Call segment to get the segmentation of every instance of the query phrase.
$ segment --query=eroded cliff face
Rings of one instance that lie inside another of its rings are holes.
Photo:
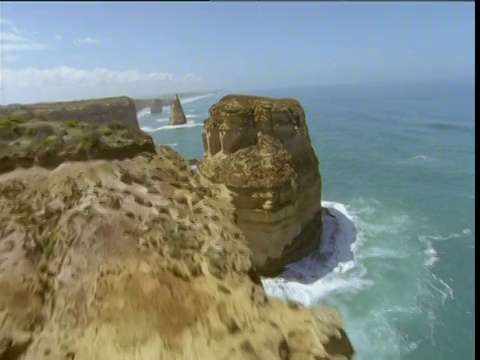
[[[250,259],[250,250],[246,247],[243,233],[234,223],[235,212],[232,205],[215,196],[198,182],[186,161],[168,147],[160,147],[155,153],[139,155],[135,159],[65,163],[52,170],[36,167],[0,174],[0,359],[50,360],[157,359],[327,359],[352,358],[353,351],[336,311],[321,308],[309,309],[266,296]],[[271,200],[271,204],[281,204],[290,201],[299,185],[302,172],[296,169],[295,157],[281,148],[281,142],[270,135],[258,137],[257,148],[265,154],[265,164],[273,167],[284,181],[257,176],[250,184],[259,185],[259,195],[265,195],[264,185],[273,193],[264,199],[253,197],[251,201],[258,208]],[[296,135],[300,145],[306,135],[300,111],[298,127],[304,132]],[[242,185],[232,172],[232,182],[249,193],[253,189]],[[285,166],[280,168],[275,151],[279,150]],[[231,168],[241,172],[241,166],[234,160]],[[278,183],[285,187],[286,193],[276,192]],[[255,154],[254,147],[242,150]],[[252,168],[245,159],[246,171]],[[303,163],[306,170],[309,162],[305,159]],[[229,155],[219,152],[227,160]]]
[[[179,125],[186,124],[186,117],[185,115],[179,98],[178,95],[175,95],[171,105],[170,118],[169,124],[172,125]]]
[[[135,105],[133,99],[124,96],[122,97],[117,97],[52,103],[43,103],[23,105],[11,105],[0,107],[0,117],[11,116],[27,121],[31,120],[44,121],[67,121],[71,120],[82,121],[90,121],[104,123],[109,123],[113,121],[129,125],[135,128],[139,128]]]
[[[205,121],[202,135],[205,149],[204,157],[197,167],[204,185],[217,187],[218,196],[230,199],[236,209],[237,223],[244,234],[248,245],[252,252],[253,264],[262,275],[278,275],[286,264],[300,259],[319,246],[322,230],[321,203],[321,180],[318,160],[311,145],[303,108],[298,101],[291,99],[276,99],[239,95],[230,95],[223,98],[210,109],[210,117]]]

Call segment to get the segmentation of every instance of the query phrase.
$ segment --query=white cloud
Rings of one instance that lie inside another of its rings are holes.
[[[11,54],[1,54],[1,58],[0,60],[5,63],[6,62],[12,62],[16,60],[17,60],[18,57],[17,56],[10,53]],[[1,80],[1,75],[0,78]],[[1,67],[1,63],[0,65]]]
[[[63,37],[57,34],[55,34],[55,39],[59,41],[63,40]]]
[[[23,31],[14,26],[12,26],[13,22],[1,18],[1,26],[6,25],[7,29],[0,32],[0,53],[27,51],[40,51],[48,49],[46,45],[38,42],[30,36],[26,35]]]
[[[15,42],[10,43],[6,42],[7,43],[3,43],[3,41],[0,41],[0,51],[3,52],[9,52],[30,51],[40,51],[48,49],[48,46],[44,45],[44,44],[32,42],[20,43],[13,43]]]
[[[13,22],[4,18],[0,18],[0,25],[9,25],[13,24]]]
[[[99,39],[87,37],[82,39],[77,39],[73,40],[73,44],[78,45],[76,46],[87,45],[97,45],[101,43]]]
[[[19,43],[28,42],[29,40],[27,37],[20,35],[17,33],[2,32],[1,34],[0,32],[0,40],[2,43],[5,42],[12,42],[16,43],[21,42]]]
[[[0,100],[4,103],[20,102],[18,103],[46,101],[57,101],[123,95],[138,97],[154,96],[160,93],[190,91],[196,91],[203,82],[202,78],[192,74],[184,74],[178,75],[169,73],[153,72],[147,73],[136,70],[114,71],[103,68],[96,68],[92,70],[79,69],[66,66],[49,69],[28,68],[16,70],[6,68],[2,70],[0,84],[4,98]]]

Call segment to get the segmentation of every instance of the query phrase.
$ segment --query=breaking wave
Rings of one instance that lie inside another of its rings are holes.
[[[261,279],[268,295],[299,302],[307,306],[322,304],[337,308],[344,319],[347,332],[357,352],[357,359],[397,359],[416,351],[420,343],[427,341],[434,343],[436,314],[445,301],[453,298],[453,291],[446,283],[432,272],[432,268],[440,260],[432,237],[411,237],[412,222],[407,214],[385,208],[377,201],[360,199],[347,206],[333,202],[322,202],[324,226],[321,247],[299,262],[290,264],[281,276],[271,279]],[[409,323],[424,316],[423,336],[418,338],[407,338]],[[461,233],[470,234],[471,229],[463,229]],[[455,237],[460,234],[453,234],[443,238]],[[417,275],[412,282],[412,271]],[[398,325],[399,320],[406,328]]]
[[[193,121],[189,121],[185,124],[179,125],[166,125],[155,128],[149,127],[150,126],[145,126],[141,127],[142,130],[147,132],[150,133],[154,133],[160,131],[167,130],[171,130],[194,127],[203,126],[203,124],[201,123],[196,123]]]
[[[189,97],[181,100],[182,105],[185,104],[191,103],[205,98],[211,97],[217,95],[214,93],[208,93],[210,94],[206,94],[193,97]],[[137,117],[140,118],[148,114],[152,114],[149,108],[147,108],[137,112]],[[170,112],[170,105],[164,105],[163,108],[166,112]],[[189,117],[187,114],[187,118]]]

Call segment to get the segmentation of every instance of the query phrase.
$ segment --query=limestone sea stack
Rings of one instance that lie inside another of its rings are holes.
[[[322,232],[321,201],[321,179],[318,160],[311,145],[304,109],[298,101],[291,99],[277,99],[240,95],[227,95],[210,108],[210,117],[204,121],[203,138],[205,153],[198,167],[199,174],[204,185],[217,187],[219,195],[230,199],[236,210],[237,224],[245,236],[248,246],[251,250],[253,264],[261,275],[272,276],[279,274],[287,264],[301,259],[319,246]]]
[[[151,113],[152,114],[158,114],[163,112],[163,104],[162,100],[157,98],[158,99],[155,99],[150,107]]]
[[[174,98],[171,105],[170,118],[169,124],[172,125],[179,125],[186,124],[186,117],[184,112],[179,98],[177,94],[175,94]]]

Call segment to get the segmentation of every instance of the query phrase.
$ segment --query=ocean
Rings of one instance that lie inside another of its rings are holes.
[[[305,282],[268,279],[263,280],[267,292],[274,296],[296,300],[308,306],[319,304],[337,308],[345,322],[345,327],[360,360],[375,359],[467,360],[474,359],[474,259],[475,243],[474,206],[474,82],[444,82],[411,84],[325,86],[270,90],[251,93],[255,95],[296,98],[305,107],[312,144],[319,159],[323,184],[322,199],[324,205],[337,212],[341,221],[338,239],[308,258],[292,266],[293,271],[307,275],[316,271],[320,275]],[[169,108],[161,114],[138,113],[141,127],[150,133],[158,144],[169,145],[187,158],[201,158],[203,154],[201,131],[210,106],[220,99],[225,93],[214,93],[181,100],[189,123],[179,127],[168,127]],[[335,256],[339,259],[333,265],[328,256]]]

